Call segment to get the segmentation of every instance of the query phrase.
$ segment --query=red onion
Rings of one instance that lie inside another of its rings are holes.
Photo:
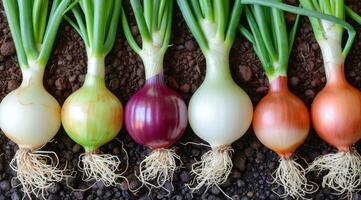
[[[126,106],[125,113],[125,125],[131,137],[139,144],[144,145],[152,149],[164,148],[168,148],[178,141],[182,135],[187,125],[187,110],[186,105],[179,95],[165,84],[162,73],[149,78],[146,82],[143,88],[136,93],[129,101]]]

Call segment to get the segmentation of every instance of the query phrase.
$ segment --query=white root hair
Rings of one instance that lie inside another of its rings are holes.
[[[200,161],[195,162],[192,166],[191,172],[194,176],[193,180],[187,185],[190,189],[192,193],[198,190],[204,186],[206,187],[206,192],[211,186],[216,186],[226,197],[232,199],[228,195],[224,193],[222,189],[218,186],[226,182],[229,175],[233,167],[233,164],[231,156],[234,150],[229,146],[221,147],[215,148],[207,152],[202,156]]]
[[[323,178],[322,187],[328,187],[336,191],[336,195],[342,195],[344,194],[347,199],[352,199],[352,194],[361,191],[361,156],[357,153],[356,149],[353,148],[348,151],[341,151],[337,153],[333,153],[321,156],[315,159],[311,165],[309,166],[308,171],[321,171],[319,172],[327,171],[325,176]]]
[[[24,193],[24,197],[27,196],[30,200],[32,195],[39,197],[40,195],[44,198],[48,194],[47,189],[53,186],[54,182],[59,182],[66,178],[70,176],[72,170],[68,170],[66,166],[62,169],[58,169],[59,164],[59,160],[55,152],[49,151],[32,151],[29,149],[19,148],[14,157],[11,161],[10,164],[11,169],[17,173],[17,176],[12,179],[12,186],[15,187],[22,186],[22,190]],[[21,183],[15,184],[15,183],[17,179]]]
[[[141,173],[137,177],[142,183],[141,188],[144,184],[149,190],[149,192],[154,188],[158,189],[160,188],[165,190],[169,194],[171,193],[167,188],[163,187],[168,180],[173,188],[172,182],[175,170],[178,169],[177,160],[182,163],[179,155],[172,149],[156,149],[140,163],[139,173]]]
[[[273,189],[273,192],[281,198],[286,198],[288,195],[295,199],[308,199],[305,197],[307,194],[311,194],[318,190],[317,184],[310,182],[309,184],[306,177],[306,171],[301,165],[296,162],[291,158],[285,158],[283,157],[279,160],[280,164],[279,166],[272,175],[273,180],[271,184],[275,183],[283,187],[283,193],[280,194],[276,192],[277,187]]]
[[[97,182],[101,181],[106,187],[118,185],[119,178],[124,179],[128,183],[127,178],[123,174],[127,171],[128,167],[128,155],[122,145],[122,149],[126,155],[126,166],[123,172],[118,173],[118,169],[121,163],[120,159],[116,156],[108,154],[97,154],[93,152],[87,152],[81,155],[78,164],[79,169],[83,172],[83,181],[87,182],[95,180]]]

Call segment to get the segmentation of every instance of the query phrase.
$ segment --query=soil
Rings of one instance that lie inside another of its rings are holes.
[[[128,188],[136,188],[139,184],[134,174],[140,162],[150,151],[144,147],[138,145],[132,141],[123,128],[117,138],[125,144],[125,149],[129,152],[130,165],[126,175],[130,182],[129,186],[124,181],[116,187],[107,188],[100,183],[95,184],[92,188],[84,192],[72,191],[66,187],[66,183],[58,183],[49,189],[48,199],[54,200],[59,199],[90,199],[170,199],[175,200],[192,199],[192,195],[189,189],[184,186],[191,178],[189,173],[191,164],[209,149],[201,146],[185,146],[179,143],[174,147],[182,157],[184,165],[174,176],[174,190],[168,197],[163,190],[153,190],[149,196],[147,190],[142,190],[133,196]],[[280,199],[271,190],[277,186],[268,183],[271,179],[271,174],[278,165],[278,158],[276,154],[263,146],[254,135],[251,128],[245,136],[233,144],[234,152],[234,168],[227,182],[220,187],[235,200],[260,199]],[[172,45],[167,52],[164,63],[166,77],[168,85],[180,93],[187,102],[195,91],[201,84],[205,74],[205,60],[197,44],[191,35],[177,7],[175,14],[173,30]],[[82,85],[86,71],[86,56],[81,38],[65,21],[61,26],[56,44],[51,59],[48,64],[44,84],[49,92],[62,104],[67,97]],[[289,64],[289,85],[292,91],[300,97],[309,107],[314,97],[325,84],[325,78],[322,59],[319,47],[315,40],[307,18],[302,18]],[[141,88],[144,82],[144,72],[142,63],[139,57],[131,50],[119,28],[119,34],[114,48],[106,60],[106,80],[108,87],[125,104],[131,95]],[[251,45],[245,38],[238,36],[230,56],[231,69],[234,79],[250,96],[255,105],[268,91],[268,82]],[[2,6],[0,6],[0,99],[19,86],[22,78],[10,32]],[[22,193],[20,189],[11,187],[11,181],[15,174],[8,165],[18,147],[1,133],[0,141],[0,200],[7,199],[17,200],[22,198]],[[72,141],[61,128],[55,139],[43,148],[49,150],[57,152],[63,167],[67,162],[69,167],[76,169],[79,155],[83,153],[83,149]],[[308,139],[295,153],[300,157],[299,162],[304,165],[320,155],[336,151],[318,137],[313,129]],[[356,27],[358,34],[356,40],[346,63],[346,76],[350,83],[361,90],[361,58],[359,50],[361,46],[361,26],[349,21]],[[201,191],[193,194],[193,199],[225,199],[219,189],[212,187],[207,192]],[[110,153],[125,158],[118,140],[114,140],[101,148],[102,152]],[[332,194],[332,190],[325,188],[310,196],[313,199],[340,199]],[[80,173],[76,178],[69,180],[69,184],[75,188],[86,188],[93,184],[83,182]],[[203,142],[188,128],[181,142]],[[357,12],[361,14],[361,2],[357,0],[347,1]],[[321,176],[310,174],[309,179],[321,185]],[[360,153],[361,147],[360,141],[355,147]],[[361,194],[355,194],[353,199],[361,199]],[[132,31],[137,34],[137,28],[132,24]],[[287,19],[292,20],[293,16],[288,15]],[[278,187],[277,192],[283,191]],[[293,4],[298,1],[292,0]]]

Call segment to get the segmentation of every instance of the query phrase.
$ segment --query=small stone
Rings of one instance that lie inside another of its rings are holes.
[[[73,75],[69,77],[69,82],[73,83],[74,82],[76,81],[77,77],[76,75]]]
[[[73,193],[76,199],[80,200],[84,199],[84,196],[82,192],[75,192]]]
[[[188,51],[193,51],[197,48],[196,47],[194,40],[188,40],[187,42],[186,40],[185,46]]]
[[[73,154],[74,153],[78,153],[80,150],[81,146],[79,144],[75,144],[72,149]]]
[[[246,160],[242,157],[239,156],[234,159],[234,164],[236,168],[242,172],[245,170],[246,166]]]
[[[254,193],[250,191],[251,192],[247,192],[247,197],[252,198],[254,195]]]
[[[190,85],[187,83],[183,84],[180,88],[180,90],[184,93],[188,93],[190,90]]]
[[[57,90],[61,91],[67,88],[68,84],[68,83],[67,79],[62,78],[58,78],[55,82],[55,86]]]
[[[290,78],[290,84],[293,86],[297,86],[299,84],[300,80],[298,77],[294,76]]]
[[[129,189],[127,181],[124,181],[120,183],[120,186],[119,186],[122,191],[127,191]]]
[[[313,43],[311,47],[313,51],[314,50],[318,50],[319,49],[319,45],[317,43]]]
[[[74,58],[69,54],[67,55],[66,56],[66,60],[70,61]]]
[[[320,84],[320,80],[319,79],[315,79],[311,81],[311,86],[314,87],[318,86]]]
[[[237,186],[240,187],[244,187],[245,186],[245,182],[244,181],[239,179],[238,181],[237,179]]]
[[[257,93],[261,94],[266,92],[268,89],[268,88],[264,86],[260,86],[262,87],[258,87],[256,90],[256,94]]]
[[[252,71],[248,66],[240,65],[239,68],[239,72],[242,80],[246,82],[250,81],[252,77]]]
[[[16,80],[10,80],[7,84],[7,88],[10,92],[11,91],[19,87],[19,82]]]
[[[10,56],[14,54],[15,52],[15,47],[12,41],[7,41],[9,42],[5,42],[1,45],[0,49],[0,53],[4,56]]]
[[[311,99],[315,96],[315,92],[313,90],[309,89],[305,91],[305,93],[306,97]]]
[[[220,189],[219,191],[218,187],[214,186],[212,188],[211,186],[210,192],[215,195],[219,195],[220,193]]]
[[[258,159],[262,161],[263,161],[265,157],[262,153],[258,152],[257,153],[256,155],[257,159]]]
[[[0,182],[0,189],[4,191],[6,191],[10,189],[10,185],[9,181],[5,180],[4,180]]]
[[[119,88],[120,83],[119,79],[115,78],[116,79],[112,79],[110,82],[110,88],[111,90],[115,90]]]
[[[244,152],[245,154],[248,158],[253,157],[253,155],[254,153],[252,149],[248,147],[249,148],[246,148]]]
[[[138,27],[136,25],[132,25],[134,26],[131,26],[131,31],[133,35],[137,35],[138,33]]]
[[[180,175],[180,178],[181,182],[186,183],[188,183],[190,179],[189,175],[186,171],[182,171]]]
[[[15,193],[12,193],[11,198],[11,200],[20,200],[19,194],[17,192],[13,192]]]
[[[52,185],[48,190],[51,194],[55,194],[59,192],[60,188],[60,187],[59,183],[56,183]]]

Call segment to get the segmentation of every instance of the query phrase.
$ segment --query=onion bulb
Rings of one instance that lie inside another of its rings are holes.
[[[144,145],[154,151],[144,160],[140,163],[140,181],[148,187],[163,188],[165,183],[172,180],[174,172],[177,166],[175,161],[181,159],[171,148],[182,136],[187,125],[187,110],[186,105],[179,95],[165,85],[162,72],[146,80],[145,86],[130,98],[127,104],[125,112],[125,123],[130,136],[139,144]],[[156,184],[149,183],[155,179],[156,176]]]
[[[122,22],[125,35],[131,47],[142,59],[144,66],[146,81],[144,86],[130,98],[126,106],[125,115],[125,124],[130,136],[139,144],[149,148],[153,151],[140,163],[138,179],[149,189],[156,188],[160,188],[170,193],[170,191],[163,186],[168,182],[172,183],[174,173],[178,166],[177,162],[180,158],[172,147],[182,136],[187,125],[187,111],[186,104],[178,94],[166,85],[164,81],[163,68],[163,64],[164,56],[169,46],[172,28],[173,8],[173,1],[162,0],[160,4],[156,0],[152,3],[148,1],[143,1],[143,5],[138,0],[130,2],[134,13],[142,41],[142,47],[139,46],[134,37],[129,25],[124,10],[122,13]],[[146,8],[143,11],[142,7]]]
[[[91,180],[102,181],[107,186],[115,185],[117,178],[122,177],[116,173],[118,169],[120,162],[119,158],[115,156],[98,154],[99,148],[103,145],[114,139],[121,129],[123,121],[123,110],[122,105],[116,96],[107,89],[103,78],[88,73],[84,85],[79,89],[68,97],[64,103],[62,109],[62,122],[65,130],[70,137],[77,143],[85,148],[85,153],[81,155],[79,163],[83,165],[82,170],[84,173],[86,182]]]
[[[121,129],[123,121],[123,110],[122,105],[118,98],[107,89],[105,82],[105,58],[114,46],[122,5],[120,0],[110,0],[104,1],[91,0],[87,1],[78,1],[72,8],[73,18],[67,17],[66,19],[69,23],[79,34],[83,39],[86,49],[88,61],[87,72],[83,86],[68,97],[64,103],[62,110],[62,120],[64,128],[68,135],[85,149],[85,153],[80,156],[79,162],[78,166],[83,173],[83,179],[87,181],[93,180],[102,182],[106,186],[115,186],[118,182],[118,178],[127,179],[118,172],[121,163],[119,157],[108,154],[102,154],[98,148],[114,139]]]
[[[231,157],[232,149],[231,144],[244,135],[251,123],[253,114],[253,106],[249,97],[233,80],[230,72],[229,63],[229,54],[235,39],[237,29],[242,13],[243,6],[241,0],[237,0],[231,3],[225,3],[222,1],[214,1],[214,5],[197,0],[192,1],[184,0],[177,0],[178,5],[189,28],[199,45],[205,57],[206,63],[206,76],[204,81],[191,98],[189,105],[188,116],[191,128],[193,129],[194,133],[210,145],[211,150],[206,153],[202,156],[200,161],[196,161],[192,166],[193,179],[188,185],[192,192],[198,190],[204,186],[208,188],[212,186],[218,187],[226,181],[232,169],[233,165]],[[203,15],[201,11],[207,10],[207,14]],[[230,197],[223,192],[229,199]]]
[[[243,136],[248,129],[252,121],[253,109],[252,103],[248,95],[232,80],[229,69],[228,60],[220,60],[215,54],[211,57],[207,57],[207,67],[206,78],[202,84],[192,97],[189,104],[189,122],[196,135],[210,144],[212,150],[203,155],[201,160],[193,164],[192,168],[192,172],[196,175],[193,180],[189,185],[192,191],[198,190],[204,186],[208,187],[212,185],[218,186],[225,183],[232,169],[233,165],[231,157],[232,149],[231,144]]]
[[[309,113],[305,105],[299,98],[289,91],[287,84],[287,76],[279,76],[271,80],[268,94],[260,101],[255,110],[253,120],[253,129],[258,139],[267,147],[277,153],[280,157],[280,164],[276,171],[273,173],[274,180],[273,182],[283,186],[284,192],[283,194],[278,194],[282,197],[290,196],[294,198],[304,197],[306,195],[312,193],[318,189],[317,185],[308,183],[305,169],[292,158],[294,152],[305,140],[309,134],[310,124],[310,118]]]
[[[265,146],[279,154],[280,157],[289,158],[294,152],[305,140],[309,134],[310,124],[310,118],[308,110],[302,101],[296,96],[289,91],[287,84],[287,77],[279,76],[270,82],[270,86],[268,94],[260,101],[256,108],[253,119],[253,128],[257,137]]]

